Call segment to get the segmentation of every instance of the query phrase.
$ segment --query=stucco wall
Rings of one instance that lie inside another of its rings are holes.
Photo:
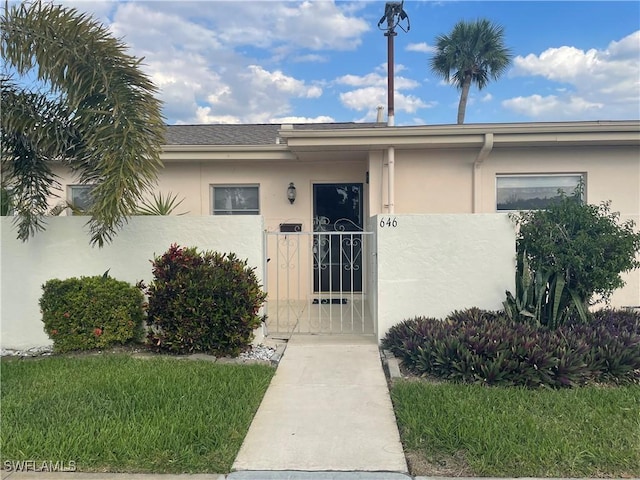
[[[638,228],[640,224],[640,164],[638,148],[634,146],[595,146],[583,147],[574,145],[562,147],[551,146],[537,147],[495,147],[477,170],[478,204],[474,206],[474,162],[480,149],[442,149],[404,150],[396,149],[395,160],[395,213],[468,213],[475,212],[488,214],[496,212],[496,175],[501,174],[535,174],[576,173],[586,175],[586,201],[591,204],[598,204],[604,201],[611,201],[611,211],[620,212],[620,221],[633,220]],[[385,213],[387,171],[385,151],[371,152],[369,159],[370,177],[370,210],[372,214]],[[640,305],[640,269],[622,275],[627,285],[612,294],[611,304],[616,307]]]
[[[611,210],[620,213],[620,221],[632,220],[636,223],[636,232],[640,226],[640,163],[638,148],[633,146],[599,146],[581,147],[576,146],[569,148],[547,147],[534,149],[528,148],[494,149],[488,159],[481,167],[481,211],[488,212],[495,211],[496,174],[542,173],[575,173],[584,174],[586,182],[585,188],[586,202],[597,205],[605,201],[611,201]],[[615,307],[636,306],[640,305],[640,269],[621,275],[626,285],[614,292],[611,298],[611,305]]]
[[[514,291],[515,249],[515,237],[512,222],[503,214],[451,214],[447,215],[379,215],[372,218],[376,229],[377,257],[377,292],[378,338],[382,339],[389,328],[402,320],[419,316],[442,318],[453,310],[474,307],[489,309],[501,309],[506,290]]]
[[[280,161],[253,161],[231,162],[217,160],[209,162],[191,161],[167,162],[159,173],[156,191],[165,194],[171,192],[184,202],[177,208],[176,213],[186,212],[188,216],[209,216],[212,212],[211,185],[237,184],[259,185],[260,214],[264,217],[265,229],[277,231],[279,223],[303,223],[303,229],[309,232],[312,228],[310,222],[313,214],[312,187],[314,183],[335,183],[340,182],[361,183],[365,186],[364,201],[368,195],[366,191],[365,178],[366,167],[364,161],[333,161],[328,153],[326,159],[316,162]],[[55,172],[63,186],[62,190],[55,190],[56,194],[64,198],[66,194],[66,185],[74,183],[71,173],[68,169],[57,167]],[[297,198],[294,204],[290,204],[286,195],[287,188],[290,182],[294,182],[297,192]],[[51,203],[55,204],[57,200],[53,199]]]
[[[468,149],[434,149],[412,150],[395,149],[395,193],[394,198],[395,212],[406,213],[471,213],[472,203],[472,166],[476,151]],[[386,213],[388,202],[388,181],[387,150],[370,152],[368,165],[370,181],[369,194],[370,215]]]
[[[638,148],[633,146],[548,147],[495,147],[478,170],[479,203],[474,210],[479,213],[496,213],[496,174],[532,174],[577,173],[586,174],[586,200],[594,205],[610,199],[613,211],[619,211],[623,217],[637,219],[640,215],[640,164]],[[460,148],[409,150],[395,149],[395,211],[402,213],[470,213],[474,212],[473,197],[473,166],[480,149]],[[387,195],[386,187],[387,177],[386,151],[372,151],[369,157],[371,214],[386,213]]]
[[[214,250],[222,252],[234,252],[240,259],[247,259],[250,266],[255,267],[258,278],[263,280],[262,220],[261,216],[191,217],[134,217],[110,244],[101,249],[89,246],[89,236],[85,217],[53,217],[48,220],[47,230],[39,233],[25,244],[17,240],[9,217],[1,217],[1,271],[0,347],[21,349],[51,344],[43,330],[38,302],[42,292],[41,287],[48,279],[100,275],[109,269],[112,277],[134,284],[140,280],[152,281],[150,260],[166,251],[173,242],[183,246],[194,246],[201,250]]]
[[[622,221],[630,219],[640,226],[640,164],[637,146],[555,146],[551,144],[538,147],[496,146],[476,172],[477,204],[474,205],[474,162],[480,148],[453,148],[395,149],[395,211],[399,213],[494,213],[496,209],[496,175],[526,173],[584,173],[586,177],[586,200],[593,205],[611,199],[611,210],[620,212]],[[158,191],[165,193],[170,191],[186,199],[177,211],[188,211],[190,215],[210,215],[211,203],[209,186],[213,184],[246,183],[260,185],[260,206],[267,230],[276,231],[280,223],[301,223],[303,230],[310,231],[313,212],[312,197],[312,183],[333,182],[356,182],[364,184],[364,216],[386,213],[387,196],[386,150],[372,150],[365,154],[361,152],[336,152],[306,152],[297,160],[189,160],[189,153],[184,154],[185,159],[169,161],[160,173]],[[616,307],[640,305],[640,270],[623,275],[627,285],[613,294],[612,303]],[[286,187],[294,181],[299,195],[293,206],[286,200]],[[68,180],[68,172],[56,171],[64,185]],[[369,171],[369,185],[364,175]]]
[[[538,174],[557,173],[571,173],[586,174],[586,198],[588,203],[595,204],[610,200],[614,211],[618,211],[623,215],[639,216],[640,212],[640,164],[638,148],[630,146],[608,147],[593,146],[589,147],[574,147],[568,148],[549,147],[529,148],[497,148],[492,151],[489,157],[482,165],[482,192],[481,211],[486,212],[496,211],[496,174],[507,174],[532,173]]]

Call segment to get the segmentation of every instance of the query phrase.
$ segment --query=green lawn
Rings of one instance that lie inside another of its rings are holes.
[[[53,357],[27,360],[1,359],[1,402],[2,428],[0,434],[1,462],[22,460],[74,462],[80,471],[196,473],[228,473],[275,370],[266,365],[234,365],[166,358],[138,359],[125,355],[102,355],[73,358]]]
[[[432,467],[451,465],[450,473],[463,473],[484,476],[555,476],[563,477],[598,476],[640,476],[640,385],[613,388],[595,387],[558,390],[527,390],[523,388],[505,388],[450,384],[436,384],[406,380],[395,383],[392,388],[392,397],[404,447],[413,466],[413,475],[433,473]]]

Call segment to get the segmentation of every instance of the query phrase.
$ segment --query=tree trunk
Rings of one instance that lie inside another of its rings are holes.
[[[467,102],[470,88],[471,84],[471,75],[467,75],[464,80],[461,91],[461,95],[458,109],[457,124],[463,124],[464,122]]]

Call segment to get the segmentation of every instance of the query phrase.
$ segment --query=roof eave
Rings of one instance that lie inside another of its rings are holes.
[[[280,137],[284,139],[292,151],[306,151],[319,148],[330,149],[372,149],[393,146],[400,148],[474,148],[483,146],[485,134],[494,133],[494,147],[523,146],[580,145],[640,145],[640,121],[620,121],[600,122],[577,122],[518,124],[481,124],[407,127],[382,127],[345,130],[298,130],[284,129],[279,132]]]
[[[294,160],[297,158],[291,151],[287,145],[254,145],[250,146],[240,145],[177,145],[164,145],[162,148],[161,159],[166,162],[171,161],[228,160],[251,160],[262,161],[285,160]]]

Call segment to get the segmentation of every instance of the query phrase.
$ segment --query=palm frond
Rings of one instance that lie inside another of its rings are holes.
[[[126,45],[112,36],[102,24],[72,8],[36,2],[8,7],[0,19],[1,40],[0,49],[4,62],[22,76],[34,71],[38,80],[50,85],[50,92],[40,94],[40,102],[53,96],[58,98],[58,114],[44,122],[32,120],[30,109],[20,111],[20,105],[14,105],[12,120],[1,125],[11,139],[21,131],[27,145],[31,145],[38,164],[56,158],[69,166],[81,182],[95,184],[90,224],[91,242],[100,246],[111,240],[128,216],[134,213],[137,205],[154,186],[161,163],[159,155],[165,129],[159,100],[155,98],[156,88],[140,68],[140,60],[126,53]],[[37,203],[37,210],[26,204],[30,212],[18,211],[22,222],[30,222],[42,212],[43,205]],[[33,188],[44,198],[50,193],[50,184],[40,182]],[[30,125],[26,130],[18,128],[23,124]],[[16,183],[24,182],[24,177],[15,179]],[[33,229],[27,229],[27,239]]]

